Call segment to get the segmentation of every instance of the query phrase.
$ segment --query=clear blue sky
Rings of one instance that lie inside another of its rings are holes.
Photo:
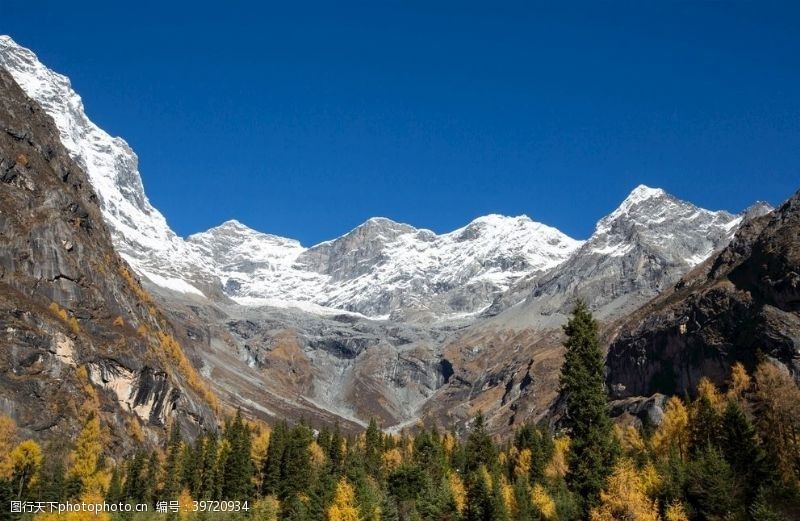
[[[124,137],[138,153],[147,194],[179,234],[190,234],[234,217],[260,230],[300,239],[305,245],[337,236],[371,216],[383,216],[439,231],[449,231],[484,213],[526,214],[581,239],[638,183],[657,186],[708,208],[738,211],[758,198],[778,203],[800,187],[800,3],[568,2],[568,8],[533,2],[236,2],[27,2],[0,0],[0,31],[33,49],[48,66],[71,77],[92,119],[112,134]]]

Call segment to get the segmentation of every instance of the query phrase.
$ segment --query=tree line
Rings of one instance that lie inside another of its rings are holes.
[[[414,434],[385,434],[374,420],[357,436],[344,435],[337,426],[314,429],[306,423],[265,425],[248,420],[239,412],[219,429],[185,441],[177,424],[171,428],[165,445],[155,450],[140,450],[120,461],[111,460],[99,416],[90,412],[72,448],[65,457],[43,452],[35,440],[16,440],[15,428],[10,418],[0,418],[0,497],[5,519],[56,519],[51,515],[13,515],[4,508],[13,500],[57,501],[79,500],[153,504],[157,501],[176,501],[189,511],[194,500],[234,500],[248,503],[246,512],[171,512],[159,515],[165,519],[225,519],[357,521],[400,520],[471,521],[593,520],[682,521],[691,519],[768,521],[800,518],[800,390],[787,370],[765,360],[750,375],[741,364],[735,364],[724,392],[703,378],[694,399],[670,397],[659,425],[626,424],[609,418],[603,374],[603,357],[597,341],[597,324],[585,306],[579,303],[566,327],[566,353],[560,383],[564,406],[563,418],[555,432],[541,425],[521,425],[510,439],[501,441],[490,435],[482,413],[470,421],[467,434],[460,438],[449,432],[421,429]],[[152,513],[68,514],[65,519],[154,519]]]

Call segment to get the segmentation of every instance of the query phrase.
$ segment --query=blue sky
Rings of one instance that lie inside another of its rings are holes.
[[[91,118],[110,133],[124,137],[138,153],[146,192],[177,232],[184,236],[234,217],[259,230],[296,238],[307,245],[339,235],[371,216],[383,216],[438,231],[448,231],[486,213],[526,214],[580,239],[638,183],[656,186],[707,208],[737,211],[759,198],[777,204],[800,186],[800,3],[662,2],[561,3],[515,2],[113,2],[0,2],[0,31],[33,49],[48,66],[71,77]]]

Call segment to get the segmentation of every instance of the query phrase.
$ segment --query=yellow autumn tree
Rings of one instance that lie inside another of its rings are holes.
[[[13,419],[4,415],[0,415],[0,479],[10,479],[13,472],[13,464],[11,460],[11,453],[17,434],[17,426]]]
[[[91,415],[84,425],[76,440],[75,447],[70,456],[70,465],[68,471],[70,476],[78,479],[82,486],[82,490],[87,493],[97,493],[102,497],[107,488],[110,477],[108,471],[100,466],[102,449],[100,421],[97,416]]]
[[[462,479],[456,472],[450,471],[447,477],[451,495],[458,514],[462,514],[466,506],[467,496],[466,488]]]
[[[800,478],[800,412],[800,389],[788,371],[768,362],[759,364],[754,374],[755,390],[753,398],[759,432],[764,440],[769,440],[767,448],[777,459],[779,470],[786,480],[795,480]]]
[[[653,477],[649,475],[649,471],[641,472],[630,458],[622,458],[616,465],[613,472],[606,481],[606,488],[600,493],[600,505],[592,510],[590,516],[591,521],[613,521],[622,519],[632,521],[660,521],[660,517],[657,502],[648,496],[649,490],[653,485]]]
[[[615,434],[620,443],[620,445],[624,452],[628,454],[640,454],[646,451],[646,445],[639,430],[635,427],[631,425],[624,427],[616,425],[614,429]]]
[[[535,483],[531,490],[531,503],[538,512],[542,519],[549,521],[555,520],[557,514],[555,502],[552,497],[542,485],[538,483]]]
[[[333,500],[333,504],[329,507],[327,514],[328,521],[361,521],[361,517],[358,509],[356,505],[354,489],[344,477],[337,484]]]
[[[554,439],[554,452],[551,460],[548,464],[545,470],[546,477],[554,478],[565,476],[568,468],[567,457],[569,450],[570,439],[566,436],[559,436]]]
[[[661,457],[667,457],[672,450],[676,450],[681,458],[685,458],[687,454],[690,434],[689,429],[689,413],[683,402],[680,398],[673,396],[668,400],[662,422],[651,438],[650,442],[654,452]]]
[[[741,400],[745,392],[747,392],[751,386],[752,380],[744,367],[740,362],[736,362],[732,367],[730,382],[729,381],[728,397],[737,400]]]
[[[322,467],[325,463],[326,457],[324,449],[315,441],[313,441],[309,444],[308,449],[311,463],[314,467],[318,469]]]
[[[401,451],[397,448],[393,448],[384,452],[382,456],[383,464],[386,469],[390,471],[394,470],[399,467],[402,462],[402,455]]]
[[[665,512],[665,516],[664,517],[665,521],[689,521],[689,518],[686,512],[682,502],[675,500],[669,504]]]
[[[532,463],[532,452],[528,447],[519,452],[514,469],[514,473],[515,477],[519,477],[528,476],[529,474]]]
[[[506,511],[509,515],[514,516],[517,511],[517,505],[513,487],[505,476],[501,475],[498,483],[499,491],[499,495],[502,501]]]
[[[190,514],[193,510],[193,499],[188,489],[187,488],[183,488],[177,499],[179,503],[180,512],[180,518],[184,520],[189,518]]]
[[[723,396],[711,380],[705,377],[701,377],[698,383],[697,390],[698,398],[706,398],[715,410],[721,413],[724,408],[726,403]]]
[[[33,440],[28,439],[23,441],[14,447],[10,454],[10,458],[13,468],[13,472],[14,484],[17,489],[17,493],[21,494],[35,483],[38,478],[39,472],[42,466],[43,458],[41,447]]]

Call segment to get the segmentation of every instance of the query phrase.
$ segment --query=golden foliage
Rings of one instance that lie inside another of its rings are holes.
[[[640,432],[636,427],[629,425],[625,428],[615,424],[614,431],[616,436],[619,441],[622,448],[626,453],[639,453],[647,449]]]
[[[600,494],[600,506],[593,509],[590,516],[591,521],[611,521],[621,519],[633,521],[660,521],[657,502],[649,497],[648,493],[653,485],[653,478],[649,475],[650,471],[640,471],[630,458],[621,458],[615,467],[613,472],[607,480],[606,487]]]
[[[800,390],[789,372],[768,362],[759,364],[754,374],[755,388],[753,399],[758,419],[757,426],[763,438],[773,441],[770,448],[779,457],[779,470],[786,480],[796,480],[800,476],[797,468],[800,463],[800,406]]]
[[[466,507],[467,495],[465,486],[463,481],[457,473],[450,471],[447,477],[450,490],[456,510],[461,515]]]
[[[514,469],[514,473],[515,477],[519,477],[526,476],[529,474],[532,463],[532,452],[528,447],[519,452]]]
[[[662,422],[651,438],[651,444],[654,451],[659,457],[667,457],[672,449],[676,450],[681,457],[687,456],[689,438],[689,413],[683,402],[680,398],[673,396],[668,400]]]
[[[110,521],[110,515],[105,512],[96,513],[86,511],[88,512],[71,512],[62,517],[66,521]],[[101,504],[105,499],[103,494],[96,491],[91,491],[81,494],[79,501],[86,504]]]
[[[156,334],[161,351],[166,354],[170,362],[177,367],[180,373],[184,378],[189,386],[202,397],[215,410],[219,410],[219,403],[217,397],[207,386],[194,367],[185,355],[180,344],[172,335],[159,331]]]
[[[70,315],[66,309],[62,308],[55,302],[51,302],[49,306],[49,310],[58,318],[69,327],[74,334],[78,334],[80,331],[80,326],[76,318]]]
[[[517,505],[513,487],[505,476],[501,475],[499,482],[499,494],[505,508],[508,513],[513,515],[517,510]]]
[[[550,521],[556,519],[557,512],[555,502],[551,496],[540,483],[535,483],[531,490],[531,501],[533,505],[545,521]]]
[[[360,521],[361,517],[357,508],[355,498],[355,493],[353,488],[344,477],[337,484],[332,505],[328,508],[327,517],[328,521]]]
[[[122,327],[124,324],[124,320],[122,316],[118,316],[114,319],[113,324],[113,326],[118,327]]]
[[[129,288],[139,300],[148,304],[152,304],[153,300],[151,296],[134,277],[127,266],[120,264],[119,268],[119,272]]]
[[[731,378],[729,384],[728,397],[738,400],[741,400],[745,392],[749,390],[752,383],[752,380],[744,367],[740,362],[736,362],[732,367]]]
[[[108,471],[100,466],[101,456],[103,448],[101,440],[101,430],[99,418],[95,415],[91,415],[84,425],[76,440],[75,448],[70,455],[70,465],[68,471],[69,476],[80,480],[84,491],[92,492],[102,495],[107,490],[110,479],[110,475]]]
[[[43,456],[41,447],[33,440],[29,439],[23,441],[14,447],[10,455],[10,459],[14,470],[14,474],[21,477],[29,487],[37,481],[39,472],[43,462]]]
[[[326,461],[326,457],[324,449],[315,441],[313,441],[309,444],[308,449],[310,457],[310,461],[313,466],[318,469],[322,467]]]
[[[673,502],[669,504],[665,512],[665,521],[689,521],[689,518],[686,512],[682,502],[678,500],[674,500]]]
[[[271,435],[271,431],[264,424],[254,424],[253,429],[254,435],[252,439],[251,450],[251,455],[256,469],[262,469],[266,458]],[[260,472],[256,473],[257,479],[261,476]]]
[[[478,471],[480,478],[484,483],[487,489],[492,490],[494,487],[493,479],[492,476],[485,465],[481,465]]]
[[[559,436],[554,439],[554,453],[552,458],[545,470],[545,475],[551,478],[556,478],[565,476],[568,468],[567,457],[570,441],[567,436]]]
[[[79,411],[82,416],[87,417],[98,414],[100,409],[100,399],[96,389],[90,380],[88,370],[85,366],[80,366],[75,371],[75,376],[79,383],[79,387],[83,392],[85,396],[85,400],[80,404]]]
[[[10,456],[13,445],[17,435],[17,426],[13,419],[4,415],[0,415],[0,479],[10,479],[13,472],[13,463]]]
[[[180,518],[185,520],[188,519],[190,514],[193,510],[193,499],[188,489],[183,488],[177,499],[180,506]]]
[[[498,454],[498,464],[502,466],[506,466],[508,461],[508,456],[506,452],[502,451]]]
[[[383,453],[382,457],[384,466],[388,470],[393,470],[400,466],[403,460],[401,451],[397,448],[392,448]]]
[[[725,402],[722,395],[714,384],[706,377],[703,377],[699,380],[697,388],[698,398],[706,398],[716,411],[721,412],[725,406]]]

